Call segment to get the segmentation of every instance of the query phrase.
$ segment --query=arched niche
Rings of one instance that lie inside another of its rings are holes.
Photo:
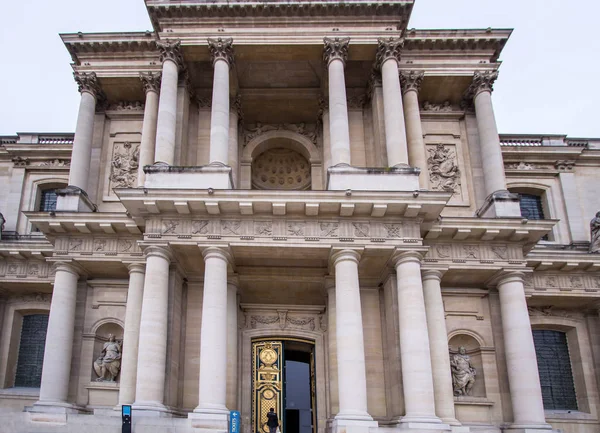
[[[322,166],[321,151],[314,145],[312,141],[305,136],[295,132],[287,130],[272,130],[253,138],[243,149],[241,161],[240,184],[240,189],[253,189],[252,182],[252,170],[253,162],[262,154],[270,150],[281,149],[296,153],[301,157],[305,159],[310,166],[310,180],[308,189],[317,190],[323,189]]]
[[[462,331],[464,332],[456,332],[450,336],[448,345],[449,347],[450,357],[458,353],[459,347],[463,347],[466,349],[466,353],[470,358],[471,366],[475,368],[476,371],[475,382],[472,388],[470,395],[463,397],[471,397],[486,398],[485,373],[482,353],[483,339],[475,333]]]
[[[93,364],[102,354],[104,344],[108,342],[111,335],[115,337],[116,340],[122,344],[124,331],[122,324],[117,320],[105,319],[95,324],[93,328],[94,337],[93,352],[93,361],[91,366],[91,380],[94,380],[98,378],[93,368]],[[116,382],[120,382],[120,375],[116,377]]]

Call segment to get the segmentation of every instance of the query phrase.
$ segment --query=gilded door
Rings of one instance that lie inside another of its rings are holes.
[[[253,374],[252,383],[252,417],[254,425],[254,432],[259,433],[269,433],[266,415],[272,407],[280,418],[280,428],[283,432],[282,412],[283,406],[283,345],[282,341],[266,341],[252,342],[252,370]]]

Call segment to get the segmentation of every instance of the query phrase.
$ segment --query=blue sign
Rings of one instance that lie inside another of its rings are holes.
[[[241,429],[241,416],[239,411],[230,411],[229,424],[229,433],[239,433]]]

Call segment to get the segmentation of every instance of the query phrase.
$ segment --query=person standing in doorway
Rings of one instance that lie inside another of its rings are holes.
[[[269,433],[276,433],[279,426],[278,416],[277,415],[274,410],[274,408],[270,408],[270,410],[267,414],[267,425],[269,428]]]

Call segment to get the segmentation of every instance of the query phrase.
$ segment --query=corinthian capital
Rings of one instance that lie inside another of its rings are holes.
[[[492,92],[494,83],[498,76],[498,71],[485,71],[483,72],[475,72],[472,82],[466,92],[465,97],[469,99],[475,97],[479,92],[485,91]]]
[[[233,42],[233,38],[220,38],[214,39],[208,38],[208,44],[213,64],[218,60],[224,60],[230,65],[232,65],[234,60]]]
[[[178,67],[183,66],[183,57],[181,53],[181,41],[177,40],[168,40],[160,41],[160,40],[155,42],[160,52],[160,61],[164,63],[164,61],[169,60],[173,61]]]
[[[400,78],[401,86],[403,93],[405,93],[410,90],[415,90],[413,91],[419,92],[422,81],[424,77],[424,73],[421,71],[401,71],[400,74]]]
[[[391,38],[378,38],[378,44],[376,56],[376,67],[380,68],[385,61],[389,59],[395,59],[400,62],[401,51],[404,44],[404,38]]]
[[[145,94],[151,91],[159,93],[161,82],[162,73],[158,72],[154,73],[150,72],[145,73],[143,71],[140,75],[140,79],[142,83]]]
[[[74,78],[78,86],[78,90],[80,93],[85,92],[91,93],[93,96],[97,97],[101,95],[102,91],[98,80],[95,72],[88,73],[84,73],[74,72]]]
[[[333,60],[338,59],[345,63],[347,59],[348,55],[348,50],[350,38],[330,38],[324,37],[324,46],[323,59],[327,66]]]

